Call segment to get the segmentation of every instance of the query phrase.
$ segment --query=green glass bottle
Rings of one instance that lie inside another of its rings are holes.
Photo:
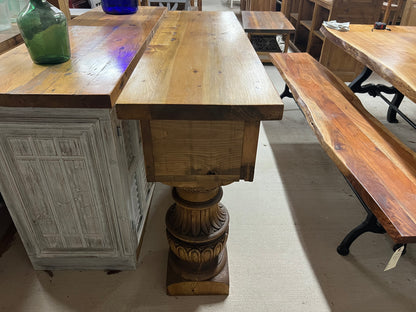
[[[17,19],[17,23],[27,48],[34,63],[39,64],[54,64],[66,62],[70,59],[70,46],[68,32],[67,21],[65,16],[62,11],[53,6],[45,0],[30,0],[19,14]]]

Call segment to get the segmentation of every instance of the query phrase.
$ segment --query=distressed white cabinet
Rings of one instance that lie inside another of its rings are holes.
[[[139,121],[118,121],[112,109],[6,108],[0,106],[0,190],[29,256],[35,269],[92,269],[119,270],[134,269],[136,265],[136,252],[139,245],[154,185],[146,181]]]

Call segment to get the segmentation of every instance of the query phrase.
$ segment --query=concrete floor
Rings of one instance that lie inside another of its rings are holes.
[[[164,214],[172,202],[169,188],[158,183],[154,196],[137,270],[110,275],[100,271],[54,271],[52,275],[42,271],[34,271],[17,234],[10,249],[0,257],[0,311],[176,311],[186,312],[231,311],[410,311],[416,311],[416,247],[411,245],[394,270],[383,272],[384,268],[392,254],[392,242],[387,235],[365,234],[353,244],[350,255],[343,257],[336,254],[336,247],[350,229],[363,220],[364,211],[337,169],[321,147],[293,100],[286,98],[283,120],[263,122],[259,139],[255,178],[253,183],[241,182],[224,187],[223,201],[231,216],[228,246],[230,276],[230,296],[170,297],[165,294],[165,281],[168,248],[164,230]],[[386,106],[378,99],[360,96],[369,111],[402,139],[407,145],[416,150],[415,130],[400,119],[399,124],[385,124]],[[280,93],[283,89],[283,82],[274,67],[266,65],[266,70]],[[416,121],[416,107],[406,99],[402,109]],[[220,2],[221,9],[227,9],[226,4]]]

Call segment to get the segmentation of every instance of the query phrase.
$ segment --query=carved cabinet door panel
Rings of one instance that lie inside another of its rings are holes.
[[[123,140],[120,141],[124,146],[127,164],[126,178],[130,187],[130,202],[132,206],[131,212],[135,234],[137,239],[137,244],[141,240],[145,218],[146,218],[154,188],[154,183],[150,182],[147,182],[146,177],[142,140],[140,126],[140,121],[132,120],[122,120],[120,123]]]
[[[108,183],[109,175],[106,165],[104,145],[101,138],[99,121],[92,119],[74,122],[57,121],[56,123],[22,122],[0,122],[0,159],[4,167],[3,175],[7,175],[8,186],[16,192],[13,197],[13,217],[28,253],[37,257],[46,257],[68,255],[89,256],[87,255],[116,256],[118,252],[111,202],[111,190]]]

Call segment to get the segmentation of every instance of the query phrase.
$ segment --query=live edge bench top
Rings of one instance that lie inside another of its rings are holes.
[[[34,64],[31,59],[25,45],[21,45],[5,53],[0,56],[0,106],[17,107],[89,108],[111,108],[145,49],[165,12],[166,8],[154,7],[141,7],[136,14],[128,15],[113,15],[105,14],[100,7],[72,20],[69,24],[71,51],[71,59],[63,64],[43,66]]]
[[[283,111],[283,104],[241,26],[232,12],[186,12],[170,11],[165,16],[159,28],[116,103],[117,116],[121,119],[130,119],[151,120],[155,119],[174,120],[254,120],[281,119]]]
[[[365,109],[359,100],[346,85],[307,54],[293,53],[295,54],[272,54],[273,62],[279,70],[292,91],[293,95],[316,134],[322,146],[377,218],[380,223],[396,243],[416,243],[416,154],[406,146],[369,113]]]

